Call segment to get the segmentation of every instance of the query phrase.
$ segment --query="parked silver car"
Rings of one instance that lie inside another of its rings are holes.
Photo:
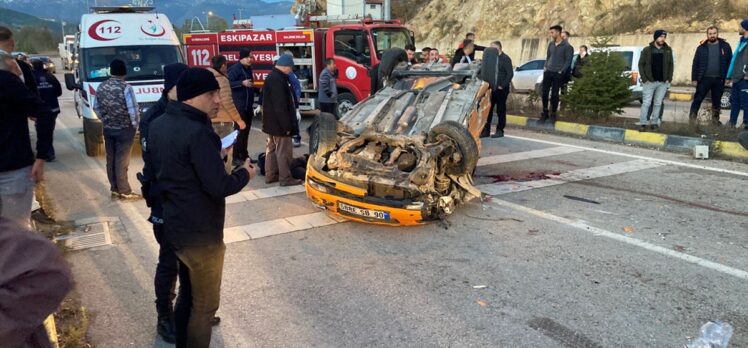
[[[539,60],[532,60],[525,63],[515,69],[514,75],[511,86],[511,90],[515,92],[529,92],[534,90],[536,82],[540,76],[542,78],[545,61],[541,59]]]

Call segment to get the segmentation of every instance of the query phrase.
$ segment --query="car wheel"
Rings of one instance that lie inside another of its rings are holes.
[[[353,94],[346,92],[347,93],[342,93],[338,95],[337,99],[338,103],[337,105],[338,111],[338,116],[342,117],[355,106],[358,102]]]
[[[333,114],[323,112],[317,117],[316,117],[309,129],[309,154],[322,155],[327,154],[335,149],[337,145],[337,120]]]
[[[720,102],[720,105],[722,109],[730,109],[731,107],[731,90],[725,90],[722,95]]]
[[[407,54],[404,49],[396,48],[385,50],[382,54],[382,58],[379,65],[379,78],[381,79],[385,78],[390,79],[398,64],[404,62],[408,62]]]
[[[459,175],[472,173],[477,164],[479,155],[479,149],[477,144],[465,126],[455,121],[445,121],[433,127],[429,133],[428,138],[429,142],[436,142],[446,137],[453,141],[457,146],[462,159],[458,162],[452,162],[450,166],[446,169],[446,173],[452,175]]]

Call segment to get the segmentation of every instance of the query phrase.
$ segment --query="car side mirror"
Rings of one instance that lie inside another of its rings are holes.
[[[73,73],[66,73],[64,76],[65,80],[66,88],[71,91],[78,89],[78,90],[82,89],[82,88],[81,84],[77,83],[75,77]]]

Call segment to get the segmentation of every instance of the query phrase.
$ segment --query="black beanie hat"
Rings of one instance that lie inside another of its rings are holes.
[[[176,85],[179,78],[183,72],[189,68],[188,66],[182,63],[174,63],[163,66],[164,80],[164,91],[168,92],[170,90]]]
[[[119,59],[115,59],[111,61],[110,66],[110,76],[125,76],[126,74],[126,63]]]
[[[659,29],[654,32],[654,40],[656,40],[661,36],[667,36],[668,32],[662,29]]]
[[[203,68],[189,68],[182,74],[177,83],[177,97],[178,101],[183,101],[191,99],[205,93],[221,89],[213,74],[209,71]]]
[[[239,54],[239,60],[250,56],[250,50],[246,48],[241,48]]]

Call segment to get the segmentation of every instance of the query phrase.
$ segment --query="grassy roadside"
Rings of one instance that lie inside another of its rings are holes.
[[[92,348],[93,346],[88,340],[87,336],[89,325],[90,314],[81,303],[79,294],[73,289],[63,301],[54,316],[57,335],[58,346],[61,348]],[[44,183],[36,185],[35,192],[36,198],[42,207],[32,213],[32,220],[35,230],[41,233],[51,240],[59,236],[67,234],[75,230],[75,225],[70,222],[57,222],[53,217],[54,209],[49,200],[45,190]],[[60,247],[65,255],[68,251],[64,247]]]
[[[693,137],[724,141],[736,141],[738,135],[742,129],[731,127],[710,125],[710,109],[705,106],[700,111],[697,124],[692,125],[687,123],[671,122],[663,122],[657,133]],[[625,117],[595,118],[578,115],[568,110],[560,110],[558,120],[568,122],[599,126],[611,127],[635,130],[639,130],[638,119]],[[529,95],[511,94],[507,102],[507,114],[536,118],[540,116],[542,110],[539,96],[532,91]]]

